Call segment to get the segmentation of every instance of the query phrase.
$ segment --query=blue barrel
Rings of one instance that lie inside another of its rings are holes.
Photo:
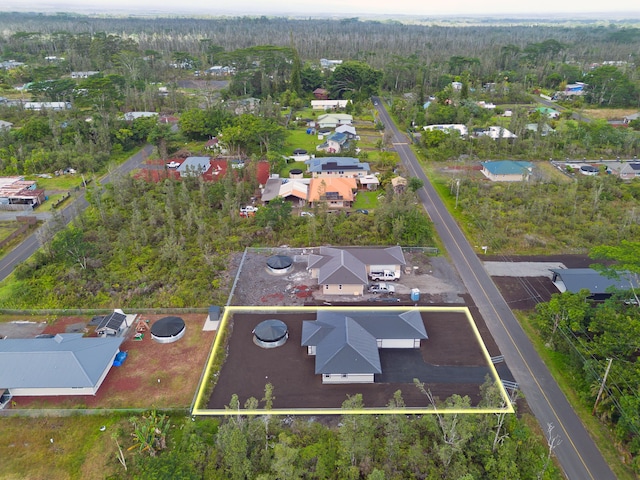
[[[412,288],[414,289],[411,289],[411,297],[410,295],[411,301],[417,302],[420,298],[420,290],[416,288]]]

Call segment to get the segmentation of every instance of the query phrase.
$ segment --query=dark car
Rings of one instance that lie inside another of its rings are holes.
[[[369,214],[369,211],[365,209],[358,209],[357,208],[356,213],[366,214],[365,215]]]

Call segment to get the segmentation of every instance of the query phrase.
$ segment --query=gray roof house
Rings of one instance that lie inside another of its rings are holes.
[[[640,162],[627,162],[619,169],[619,175],[621,179],[630,180],[635,178],[640,177]]]
[[[85,338],[78,332],[68,334],[59,334],[51,338],[21,339],[7,339],[0,341],[0,389],[7,389],[12,396],[91,395],[95,395],[110,369],[124,339],[120,337],[94,338]]]
[[[177,171],[181,177],[198,176],[202,175],[206,172],[211,168],[211,164],[210,157],[199,157],[193,156],[191,157],[187,157],[181,165],[177,169]]]
[[[311,173],[314,178],[331,176],[342,177],[349,177],[356,178],[365,176],[370,173],[370,167],[368,163],[359,161],[359,159],[351,157],[320,157],[311,159],[304,161],[307,165],[307,171]]]
[[[10,130],[13,125],[13,123],[7,121],[1,120],[0,121],[0,130]]]
[[[597,300],[602,300],[611,296],[613,290],[621,290],[625,291],[638,288],[638,280],[628,273],[620,272],[619,278],[610,278],[591,268],[571,268],[567,269],[552,269],[552,281],[561,293],[566,291],[577,293],[584,289],[590,292],[590,298]]]
[[[315,356],[315,374],[322,374],[322,383],[373,383],[376,375],[382,373],[379,348],[420,348],[420,340],[428,338],[422,317],[418,310],[377,312],[352,310],[341,312],[319,310],[315,321],[303,321],[301,341],[301,345],[307,347],[308,354]]]
[[[369,282],[368,276],[371,271],[393,271],[398,279],[403,266],[407,264],[400,246],[380,248],[345,247],[341,248],[329,247],[320,247],[319,254],[310,254],[307,268],[311,273],[311,278],[318,278],[318,282],[322,287],[322,293],[326,295],[362,295]]]

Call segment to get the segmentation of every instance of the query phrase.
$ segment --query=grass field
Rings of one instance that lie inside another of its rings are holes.
[[[604,108],[600,109],[584,109],[580,110],[580,113],[588,117],[593,119],[616,120],[622,120],[626,116],[637,113],[639,109],[621,109]]]
[[[57,480],[80,479],[101,479],[123,473],[123,467],[118,464],[115,456],[117,448],[111,437],[112,433],[126,426],[128,422],[124,415],[94,416],[81,415],[62,418],[33,418],[9,417],[1,419],[2,431],[0,438],[0,456],[2,460],[0,468],[0,479],[40,479]],[[105,426],[105,431],[101,431],[101,426]],[[127,448],[129,443],[122,447]]]

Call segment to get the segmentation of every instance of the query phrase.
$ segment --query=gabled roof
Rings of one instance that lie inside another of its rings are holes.
[[[568,291],[574,293],[578,293],[581,289],[586,289],[593,294],[609,293],[610,289],[625,290],[630,290],[632,286],[638,288],[636,280],[628,273],[620,272],[620,278],[608,278],[601,273],[591,268],[571,268],[569,269],[554,269],[550,270],[554,273],[554,282],[561,292]]]
[[[316,321],[304,321],[302,328],[301,346],[316,346],[315,373],[350,374],[382,373],[377,343],[377,339],[424,339],[428,338],[420,312],[416,310],[410,310],[399,314],[395,312],[390,313],[363,311],[327,311],[319,310]]]
[[[368,284],[366,265],[344,249],[334,249],[326,247],[321,247],[321,254],[323,254],[323,258],[318,258],[319,256],[314,255],[309,258],[309,261],[314,263],[313,267],[319,268],[318,279],[318,283],[322,285],[327,284],[360,284],[364,285]]]
[[[272,200],[277,197],[281,197],[285,199],[288,197],[295,197],[306,201],[308,194],[308,180],[292,179],[270,178],[265,185],[261,198],[264,203]]]
[[[105,370],[110,364],[124,339],[120,337],[96,338],[85,338],[79,333],[59,334],[52,338],[28,339],[7,339],[0,341],[0,388],[77,388],[94,387],[103,375]]]
[[[341,125],[337,127],[336,126],[335,132],[338,133],[347,133],[352,135],[356,135],[357,133],[356,129],[354,126],[345,124],[346,125]]]
[[[356,322],[352,318],[341,315],[330,314],[317,321],[318,325],[311,325],[315,333],[314,337],[322,337],[316,345],[315,374],[333,373],[350,374],[382,373],[376,339]],[[304,343],[306,326],[316,322],[308,321],[303,321],[303,346],[313,345],[313,343]]]
[[[314,254],[310,255],[308,261],[308,268],[318,268],[318,284],[368,284],[367,266],[374,265],[405,265],[406,263],[401,247],[397,246],[385,248],[374,248],[352,247],[339,248],[322,246],[318,255]]]

